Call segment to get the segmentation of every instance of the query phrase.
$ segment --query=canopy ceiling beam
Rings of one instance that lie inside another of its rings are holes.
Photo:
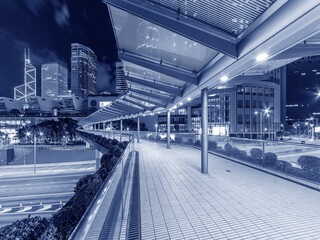
[[[160,59],[158,62],[157,62],[151,59],[145,58],[145,57],[134,54],[127,52],[125,50],[119,51],[118,52],[118,57],[122,60],[135,64],[153,71],[172,77],[187,83],[190,83],[194,85],[198,85],[198,76],[194,73],[190,71],[184,70],[177,67],[166,64],[163,64]]]
[[[144,91],[136,89],[129,88],[129,91],[140,94],[146,96],[156,99],[160,100],[167,103],[172,103],[173,101],[174,100],[168,97],[166,97],[157,93],[150,92],[148,91]]]
[[[177,96],[182,96],[182,91],[181,89],[168,86],[154,82],[143,80],[135,77],[127,76],[124,78],[128,81],[138,84],[142,86],[146,86],[152,88]]]
[[[233,58],[237,58],[237,45],[238,39],[232,35],[212,26],[206,24],[191,18],[187,18],[178,14],[180,13],[169,9],[151,4],[144,0],[103,0],[104,3],[109,4],[155,24],[165,28],[169,30],[206,46],[229,56]]]
[[[126,95],[129,96],[131,98],[146,102],[156,106],[156,107],[160,107],[165,108],[166,106],[166,104],[161,102],[152,100],[148,98],[149,99],[145,99],[145,98],[134,95],[130,94],[132,95]]]
[[[135,114],[140,111],[141,112],[144,110],[136,107],[130,106],[129,105],[117,102],[117,103],[114,104],[114,106],[121,109],[122,110],[127,111],[125,112]]]
[[[127,98],[123,98],[122,100],[135,105],[145,109],[147,110],[151,110],[149,111],[153,110],[153,108],[149,106],[147,106],[143,104],[136,102]]]

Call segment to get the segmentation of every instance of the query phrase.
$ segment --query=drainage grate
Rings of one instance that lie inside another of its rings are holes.
[[[127,230],[126,239],[128,240],[132,240],[141,239],[141,218],[140,209],[140,187],[139,166],[139,152],[136,151],[134,167],[132,186],[130,201],[129,215],[128,217]]]

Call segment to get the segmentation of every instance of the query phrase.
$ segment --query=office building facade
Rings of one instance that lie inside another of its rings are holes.
[[[83,97],[87,97],[89,95],[93,95],[97,94],[97,58],[93,51],[89,48],[81,44],[77,43],[72,43],[71,46],[71,90],[72,94]]]
[[[128,85],[124,75],[124,71],[122,62],[121,61],[117,61],[115,64],[115,73],[116,89],[116,93],[119,94],[124,94],[128,93]]]
[[[287,97],[287,121],[295,122],[296,121],[304,121],[309,118],[314,117],[320,117],[320,94],[319,96],[320,88],[320,56],[316,56],[314,57],[308,57],[300,59],[292,63],[287,65],[287,76],[288,80],[287,91],[291,93]]]
[[[66,68],[61,65],[57,63],[46,63],[48,64],[43,64],[41,70],[41,94],[42,98],[51,99],[51,100],[55,100],[57,99],[59,95],[66,95],[68,90],[68,72],[67,68]]]
[[[257,139],[274,139],[276,132],[280,131],[281,121],[281,94],[280,90],[281,78],[281,71],[267,75],[264,80],[254,80],[254,76],[247,77],[241,77],[230,81],[222,87],[218,89],[211,90],[208,99],[208,129],[210,135],[241,137]],[[200,99],[198,104],[174,110],[171,114],[171,132],[192,132],[201,133],[201,106]],[[159,131],[166,131],[166,114],[158,116]]]

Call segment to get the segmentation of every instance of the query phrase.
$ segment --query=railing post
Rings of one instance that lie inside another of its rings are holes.
[[[140,143],[140,117],[137,117],[137,143]]]
[[[201,136],[201,172],[205,174],[208,173],[208,89],[206,88],[201,90],[201,129],[202,127]]]
[[[167,113],[167,149],[170,149],[170,129],[171,123],[170,110],[168,110]]]
[[[122,123],[122,119],[120,119],[120,143],[122,140],[122,126],[123,128]]]
[[[265,142],[264,140],[262,145],[263,147],[263,151],[262,162],[262,166],[265,167]]]

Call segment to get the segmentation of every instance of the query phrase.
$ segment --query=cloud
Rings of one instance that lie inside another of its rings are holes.
[[[44,49],[32,51],[32,48],[31,51],[31,63],[36,66],[39,67],[43,64],[53,62],[57,62],[64,66],[68,66],[66,62],[61,60],[55,51],[45,48]]]
[[[64,3],[60,6],[55,8],[54,17],[57,24],[61,27],[68,26],[70,23],[70,14],[69,9],[67,3]]]
[[[46,6],[47,2],[46,0],[25,0],[25,3],[31,12],[35,15],[39,15],[40,11]]]
[[[54,9],[53,12],[53,16],[55,21],[60,27],[64,27],[69,25],[70,23],[70,13],[69,8],[66,1],[62,0],[25,0],[26,5],[32,13],[36,16],[38,16],[42,10],[50,5],[52,5]]]
[[[112,70],[110,65],[106,63],[106,57],[103,57],[103,61],[97,63],[97,86],[98,92],[102,92],[105,91],[113,93],[115,92],[115,82],[113,81],[114,77],[113,78]]]

